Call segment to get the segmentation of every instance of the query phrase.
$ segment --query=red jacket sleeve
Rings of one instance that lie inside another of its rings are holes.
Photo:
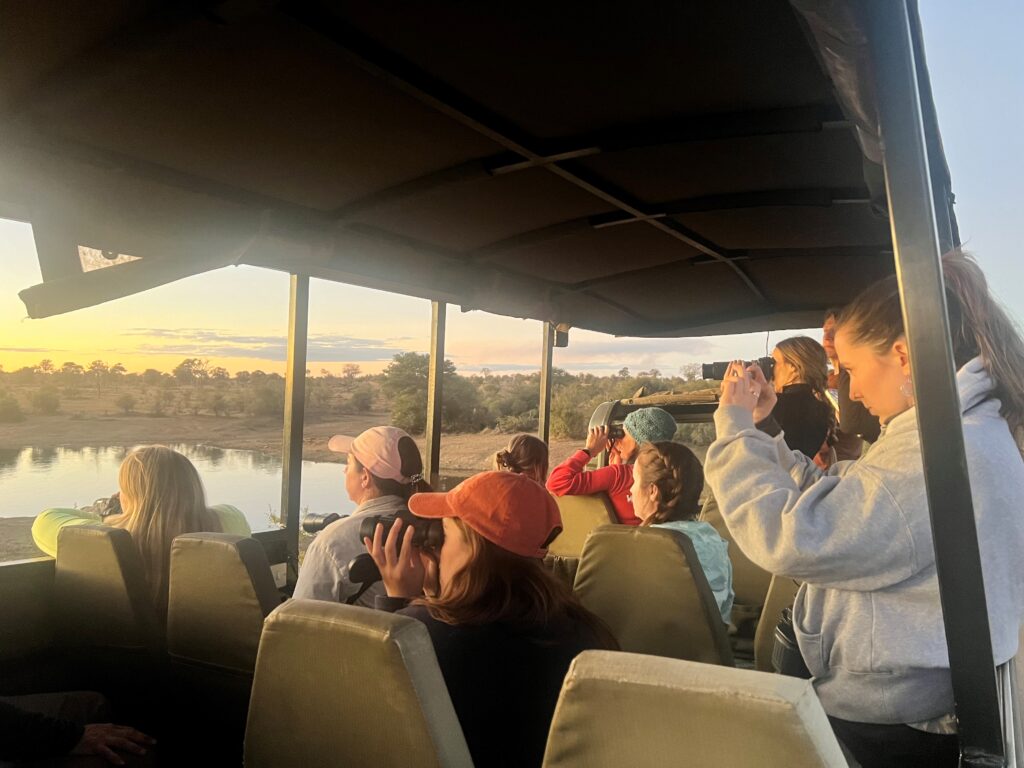
[[[573,495],[581,495],[604,492],[611,496],[627,492],[632,484],[632,473],[627,465],[612,465],[587,472],[585,468],[591,457],[587,452],[581,449],[577,451],[552,471],[546,483],[548,490],[556,496]]]

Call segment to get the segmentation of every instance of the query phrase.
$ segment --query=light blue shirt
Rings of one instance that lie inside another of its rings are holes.
[[[729,624],[734,598],[732,568],[728,553],[728,543],[721,537],[710,523],[694,520],[686,520],[653,524],[651,528],[663,528],[683,533],[691,540],[712,592],[717,602],[724,623]]]

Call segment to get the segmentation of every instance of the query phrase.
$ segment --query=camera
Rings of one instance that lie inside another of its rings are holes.
[[[339,513],[315,513],[307,512],[302,519],[302,525],[303,531],[309,534],[315,534],[321,531],[334,522],[338,520],[342,517]]]
[[[625,432],[623,424],[618,424],[607,425],[607,437],[612,441],[621,439],[625,436]]]
[[[706,380],[723,380],[730,364],[730,361],[702,364],[702,378]],[[756,364],[761,368],[766,380],[771,381],[773,376],[775,361],[771,356],[760,358],[752,361],[748,361],[745,365]]]
[[[404,510],[392,515],[380,516],[367,516],[361,521],[359,530],[360,540],[368,538],[372,541],[378,524],[383,525],[382,541],[386,539],[396,520],[401,519],[403,523],[403,529],[397,544],[399,552],[405,535],[405,528],[411,525],[414,530],[412,541],[413,546],[422,549],[435,551],[439,550],[444,540],[443,527],[441,519],[425,519],[416,517],[408,510]]]

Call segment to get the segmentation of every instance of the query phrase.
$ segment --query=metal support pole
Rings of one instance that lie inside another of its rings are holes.
[[[290,280],[290,291],[287,358],[284,412],[281,511],[287,539],[287,585],[293,588],[298,576],[298,547],[303,436],[304,428],[304,406],[308,324],[309,276],[292,274]]]
[[[546,443],[550,440],[550,418],[552,394],[552,383],[553,351],[555,339],[555,327],[549,322],[545,321],[542,325],[542,355],[540,377],[540,393],[538,413],[538,436]]]
[[[938,234],[911,38],[910,17],[904,0],[877,0],[871,4],[877,97],[884,150],[884,163],[893,242],[908,345],[910,349],[928,502],[930,511],[937,572],[958,722],[962,766],[1002,766],[1004,752],[989,624],[962,429],[941,266]]]
[[[427,401],[426,438],[426,460],[425,464],[426,474],[432,487],[439,490],[443,392],[443,378],[445,351],[446,303],[433,300],[432,307],[430,360],[429,363]]]

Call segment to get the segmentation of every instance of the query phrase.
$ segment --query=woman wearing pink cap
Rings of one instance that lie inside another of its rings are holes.
[[[617,644],[603,623],[579,604],[569,589],[541,564],[549,543],[562,529],[557,504],[542,486],[525,475],[496,471],[474,475],[449,493],[420,493],[410,499],[410,509],[417,517],[441,519],[445,539],[437,552],[425,552],[412,544],[414,528],[397,521],[383,541],[383,526],[378,526],[373,540],[364,542],[380,571],[388,596],[376,599],[376,607],[409,615],[425,623],[475,766],[541,766],[550,723],[565,674],[573,658],[584,650],[616,648]]]
[[[343,602],[360,590],[360,586],[349,581],[349,563],[365,550],[359,536],[360,521],[367,515],[392,515],[407,509],[408,500],[413,493],[432,490],[424,480],[422,459],[414,440],[403,430],[389,426],[379,426],[365,431],[356,437],[336,435],[328,443],[329,450],[347,454],[345,486],[348,497],[358,506],[351,515],[331,524],[316,537],[307,551],[300,570],[293,597]],[[385,594],[382,585],[378,583],[365,591],[356,602],[361,605],[373,606],[374,597]]]

